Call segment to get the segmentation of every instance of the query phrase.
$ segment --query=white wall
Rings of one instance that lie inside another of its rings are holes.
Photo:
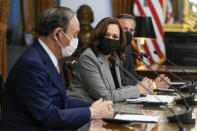
[[[72,10],[76,12],[81,5],[85,4],[91,7],[92,10],[94,15],[94,22],[92,24],[93,27],[97,26],[96,25],[102,18],[107,17],[112,17],[113,13],[112,15],[112,7],[111,0],[60,0],[60,6],[63,6],[71,8]]]

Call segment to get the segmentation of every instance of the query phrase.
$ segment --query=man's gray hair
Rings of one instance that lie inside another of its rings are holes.
[[[64,31],[65,32],[66,32],[69,24],[69,22],[75,15],[75,14],[70,8],[64,7],[54,7],[56,8],[51,8],[45,11],[44,12],[41,16],[40,19],[39,23],[39,27],[38,31],[39,35],[44,36],[46,36],[50,34],[54,29],[59,27],[63,29]]]
[[[128,14],[120,14],[115,17],[118,19],[131,19],[135,22],[133,23],[136,23],[135,19],[132,15]]]

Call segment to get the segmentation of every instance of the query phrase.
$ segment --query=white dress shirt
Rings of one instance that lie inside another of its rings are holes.
[[[54,54],[52,52],[45,44],[41,39],[38,39],[38,40],[40,44],[44,49],[47,53],[52,61],[55,67],[59,66],[58,65],[58,61]]]

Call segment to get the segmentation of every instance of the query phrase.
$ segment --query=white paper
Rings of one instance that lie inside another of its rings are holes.
[[[140,101],[147,102],[165,102],[163,103],[167,102],[169,104],[173,102],[175,97],[175,96],[161,95],[148,95],[145,97],[140,97],[136,99],[128,99],[125,101],[130,102],[142,102]]]
[[[133,121],[138,122],[138,121],[141,122],[158,122],[159,120],[159,116],[144,115],[142,115],[144,114],[140,115],[136,114],[138,115],[134,114],[117,114],[114,118],[114,119],[125,120]]]

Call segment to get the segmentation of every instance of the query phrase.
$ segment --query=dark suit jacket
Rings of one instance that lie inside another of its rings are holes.
[[[66,94],[66,88],[63,80],[61,76],[57,71],[50,58],[37,40],[34,44],[29,47],[17,61],[13,67],[8,77],[5,85],[5,89],[2,110],[2,116],[1,127],[2,131],[8,130],[9,131],[13,129],[15,131],[17,130],[22,131],[54,131],[66,129],[76,129],[89,122],[91,114],[89,108],[90,104],[79,100],[74,99],[70,99]]]
[[[133,55],[132,56],[133,49],[131,45],[128,45],[125,51],[126,60],[124,62],[123,60],[123,64],[124,68],[125,68],[131,73],[139,80],[141,81],[143,78],[141,75],[137,74],[137,72],[135,70]],[[125,86],[132,85],[136,85],[136,81],[134,80],[120,69],[121,81],[122,85]]]

